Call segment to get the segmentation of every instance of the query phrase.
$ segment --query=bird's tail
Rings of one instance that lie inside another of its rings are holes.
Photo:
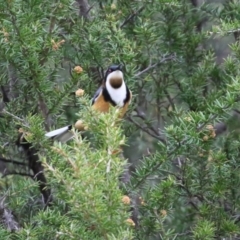
[[[68,125],[68,126],[63,127],[52,131],[45,134],[46,137],[51,138],[55,141],[58,141],[63,143],[68,141],[72,139],[74,136],[73,132],[69,131],[72,129],[72,125]]]

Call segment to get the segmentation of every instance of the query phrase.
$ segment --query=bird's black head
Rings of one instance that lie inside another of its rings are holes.
[[[118,70],[122,71],[122,65],[120,64],[118,65],[113,65],[109,66],[105,74],[105,79],[104,79],[106,83],[107,76],[111,73]]]

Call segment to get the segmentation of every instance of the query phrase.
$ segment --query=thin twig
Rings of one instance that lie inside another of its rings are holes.
[[[145,116],[145,113],[142,112],[139,108],[140,107],[136,107],[135,110],[137,112],[137,116],[136,114],[135,116],[140,118],[145,121],[146,124],[149,129],[152,130],[158,137],[159,133],[158,130],[153,127],[150,123],[146,122],[147,120]]]
[[[163,90],[169,102],[169,103],[173,110],[175,109],[175,106],[173,100],[170,95],[169,92],[165,89]]]
[[[222,33],[226,34],[229,34],[236,33],[240,32],[240,28],[236,29],[230,30]],[[216,34],[220,34],[223,32],[215,32],[207,31],[207,34],[211,35]]]
[[[3,174],[2,177],[3,178],[9,175],[13,175],[26,176],[32,178],[33,178],[33,175],[27,173],[23,173],[15,171],[11,171],[13,172],[8,172]]]
[[[17,160],[8,159],[1,157],[0,156],[0,161],[8,163],[16,164],[17,165],[27,166],[29,165],[23,162],[15,161]]]
[[[24,120],[16,116],[9,112],[4,109],[3,109],[2,113],[3,111],[3,113],[8,115],[19,121],[24,122]]]
[[[193,233],[191,231],[188,231],[184,232],[175,234],[177,235],[173,238],[176,239],[177,236],[183,236],[190,235]]]
[[[126,118],[128,119],[128,120],[133,123],[139,128],[151,136],[164,143],[166,143],[166,140],[164,138],[157,135],[153,133],[148,130],[148,127],[144,127],[136,121],[131,117],[130,116]]]
[[[134,75],[134,77],[138,77],[144,73],[150,70],[151,69],[155,68],[156,66],[166,61],[175,59],[175,54],[171,54],[166,57],[164,57],[156,63],[152,65],[151,64],[145,69],[141,71]]]
[[[208,119],[209,120],[197,127],[197,131],[199,131],[203,129],[208,123],[209,125],[209,122],[213,121],[216,117],[217,119],[217,116],[219,115],[215,114],[213,116]]]
[[[139,187],[147,178],[157,170],[158,170],[158,169],[162,164],[161,160],[158,164],[157,163],[153,170],[148,172],[144,177],[133,186],[133,189],[135,189]],[[167,158],[171,157],[171,155],[173,155],[180,147],[183,144],[188,140],[186,139],[183,140],[174,148],[168,153]]]
[[[142,12],[142,11],[145,7],[146,6],[142,6],[139,10],[136,11],[132,14],[126,19],[125,20],[120,26],[120,28],[122,28],[130,21],[137,15]]]
[[[3,108],[2,113],[10,116],[16,120],[22,122],[23,126],[27,127],[28,129],[29,127],[29,126],[24,119],[22,119],[17,116],[16,116],[13,114],[4,109]]]
[[[94,6],[95,5],[97,4],[95,3],[93,3],[92,6],[90,6],[86,13],[88,15],[91,10]]]

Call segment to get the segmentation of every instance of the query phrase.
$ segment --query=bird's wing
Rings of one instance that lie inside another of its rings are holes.
[[[92,105],[93,105],[95,101],[99,96],[100,95],[101,95],[103,88],[103,86],[100,86],[95,93],[92,99]]]

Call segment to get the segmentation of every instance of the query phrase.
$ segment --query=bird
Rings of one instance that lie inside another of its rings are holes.
[[[124,80],[124,77],[121,65],[110,65],[105,73],[104,79],[101,86],[97,90],[94,95],[92,99],[92,109],[104,113],[108,112],[111,106],[117,107],[121,109],[119,115],[120,119],[124,116],[127,110],[132,98],[132,93],[129,89]],[[64,127],[51,131],[45,134],[46,137],[55,140],[53,141],[66,142],[74,137],[73,133],[70,131],[73,127],[72,124]],[[76,123],[75,126],[77,129]]]

